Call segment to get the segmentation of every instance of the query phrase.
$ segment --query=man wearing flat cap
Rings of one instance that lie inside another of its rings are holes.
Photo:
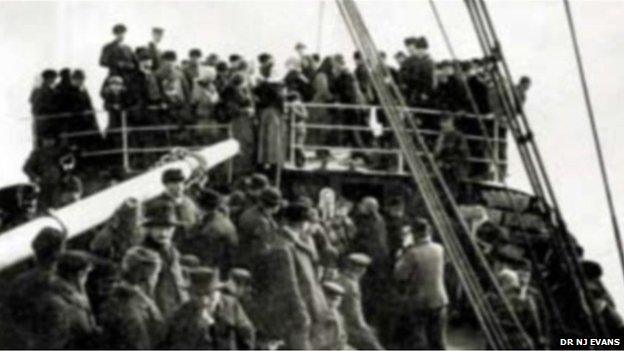
[[[126,81],[130,81],[132,74],[136,68],[134,54],[131,48],[123,42],[127,30],[124,24],[118,24],[113,27],[113,34],[115,38],[112,42],[103,47],[100,58],[100,65],[108,69],[109,71],[109,76],[114,75],[120,75]]]
[[[326,297],[328,305],[328,310],[325,316],[323,324],[322,332],[312,336],[316,340],[312,343],[317,344],[316,348],[322,350],[349,350],[353,349],[348,343],[348,336],[346,331],[343,317],[339,309],[343,299],[345,291],[340,284],[332,281],[327,281],[322,284],[323,291]]]
[[[46,118],[46,115],[53,114],[58,112],[58,96],[55,84],[58,76],[57,72],[51,69],[46,69],[41,74],[41,85],[34,88],[31,93],[29,100],[33,117],[35,120],[35,146],[39,146],[43,137],[59,137],[60,129],[57,125],[58,120]]]
[[[344,319],[345,326],[348,336],[349,344],[356,349],[377,350],[383,349],[373,329],[368,323],[365,318],[362,306],[362,298],[360,282],[372,261],[370,257],[362,253],[352,253],[348,255],[343,267],[336,281],[344,290],[343,300],[340,306],[340,310]]]
[[[223,202],[221,194],[211,189],[204,189],[199,195],[198,202],[204,213],[203,219],[198,229],[193,231],[183,245],[187,248],[187,252],[196,255],[200,260],[203,265],[219,268],[221,275],[226,276],[233,265],[235,260],[239,242],[236,228],[223,208]]]
[[[402,62],[399,72],[399,82],[405,89],[404,94],[410,106],[428,106],[432,96],[433,86],[434,64],[427,52],[428,46],[426,38],[422,37],[407,37],[404,42],[409,56]]]
[[[42,313],[38,317],[41,323],[48,326],[39,333],[37,339],[41,343],[34,348],[59,349],[89,349],[99,346],[101,332],[95,321],[90,302],[85,290],[85,285],[89,274],[92,269],[92,259],[87,252],[79,251],[67,251],[59,257],[57,265],[57,281],[54,288],[50,290],[38,300],[37,307]]]
[[[155,300],[166,319],[183,303],[188,300],[188,295],[185,288],[187,283],[185,279],[180,261],[180,253],[173,243],[173,237],[176,228],[182,225],[179,221],[172,203],[168,201],[160,201],[147,208],[145,227],[147,232],[147,236],[143,244],[143,246],[158,253],[163,264],[158,279],[154,293]]]
[[[449,301],[444,282],[444,247],[432,240],[432,230],[428,220],[421,218],[415,222],[413,233],[413,244],[406,248],[394,267],[394,276],[399,286],[399,294],[404,313],[402,315],[395,331],[396,337],[400,335],[401,347],[409,348],[446,349],[446,341],[447,306]],[[412,337],[405,338],[405,334]]]
[[[37,235],[31,244],[35,258],[36,267],[19,275],[13,280],[8,288],[8,295],[5,300],[8,318],[16,334],[16,338],[20,344],[20,348],[26,348],[33,349],[42,344],[45,340],[40,340],[38,335],[50,326],[41,323],[39,312],[36,307],[40,298],[56,287],[58,278],[56,271],[57,261],[65,250],[67,234],[51,227],[44,227]]]
[[[239,266],[250,268],[253,264],[254,256],[266,250],[273,237],[275,237],[278,229],[278,225],[274,217],[280,209],[282,199],[281,192],[275,188],[270,187],[261,191],[257,204],[248,209],[242,213],[239,219],[239,237],[240,241],[239,254]]]
[[[99,318],[103,328],[103,344],[98,346],[104,349],[153,349],[157,347],[162,339],[162,334],[164,330],[164,320],[160,310],[152,297],[161,269],[162,263],[158,253],[140,246],[136,246],[128,250],[121,263],[122,280],[114,286],[103,308]]]
[[[245,180],[245,190],[246,202],[244,210],[248,209],[259,203],[260,194],[271,185],[267,176],[261,173],[255,173]]]
[[[236,299],[221,292],[222,285],[219,281],[219,275],[217,270],[207,267],[199,267],[189,270],[189,289],[191,299],[179,308],[169,321],[165,340],[162,346],[168,349],[245,350],[255,348],[255,330],[245,311]]]

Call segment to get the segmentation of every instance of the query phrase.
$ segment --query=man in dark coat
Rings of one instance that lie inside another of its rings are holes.
[[[278,229],[278,225],[274,218],[275,215],[279,210],[281,202],[281,193],[276,188],[268,188],[263,190],[260,196],[258,204],[253,206],[242,213],[239,219],[239,230],[240,246],[239,265],[243,267],[251,268],[256,255],[266,250],[269,244],[275,236]]]
[[[442,110],[457,111],[470,106],[465,87],[458,76],[454,73],[454,64],[449,61],[443,61],[436,66],[435,76],[436,74],[436,84],[432,98],[432,103],[435,108]]]
[[[352,349],[348,343],[348,336],[345,327],[344,319],[339,309],[342,304],[345,293],[344,288],[338,283],[331,281],[325,281],[322,285],[328,304],[328,311],[323,323],[323,333],[315,335],[317,340],[315,348],[321,350],[350,350]]]
[[[199,199],[200,205],[205,211],[201,226],[190,235],[184,246],[188,248],[188,253],[197,256],[202,264],[213,267],[218,267],[222,276],[227,276],[231,267],[233,267],[239,242],[236,228],[228,216],[223,210],[223,205],[221,195],[212,189],[206,189],[200,194]]]
[[[424,219],[418,219],[413,231],[414,237],[414,243],[406,249],[396,264],[394,270],[394,276],[399,286],[399,293],[404,312],[400,319],[394,334],[400,341],[399,349],[446,349],[446,330],[448,297],[444,283],[444,250],[443,246],[432,241],[430,224]]]
[[[35,127],[35,145],[38,146],[42,138],[58,138],[61,130],[58,126],[61,121],[52,117],[47,116],[58,112],[58,105],[57,92],[55,88],[55,84],[57,77],[56,71],[49,69],[43,71],[41,75],[42,81],[41,86],[37,87],[32,91],[30,96],[31,110],[33,115]]]
[[[41,323],[48,327],[43,333],[39,333],[37,339],[39,343],[32,348],[37,349],[41,348],[52,349],[87,349],[99,347],[100,329],[96,324],[89,300],[85,290],[85,285],[92,267],[91,260],[86,252],[74,251],[68,251],[59,257],[57,265],[57,280],[53,289],[47,291],[36,303],[41,313],[38,317]]]
[[[434,150],[434,156],[444,179],[453,195],[461,202],[467,200],[470,195],[465,181],[469,174],[469,168],[468,159],[471,155],[466,137],[459,131],[455,128],[454,115],[447,115],[442,117],[440,131]]]
[[[64,112],[72,113],[71,117],[64,119],[64,131],[69,132],[90,132],[90,134],[69,139],[69,143],[78,146],[80,150],[91,150],[95,149],[101,145],[101,137],[93,107],[89,93],[84,85],[86,77],[82,70],[73,70],[71,78],[71,88],[68,90],[66,100],[67,105],[62,107]]]
[[[207,267],[199,267],[189,270],[190,290],[191,299],[179,308],[169,321],[165,340],[162,346],[169,349],[212,350],[246,350],[255,348],[255,330],[244,309],[234,297],[222,294],[220,290],[221,284],[218,280],[218,271]]]
[[[333,67],[332,79],[330,82],[330,91],[339,103],[348,104],[360,104],[365,102],[361,91],[355,76],[347,69],[343,55],[336,55],[332,57]],[[334,123],[339,125],[366,126],[366,113],[360,110],[346,109],[338,112],[338,116]],[[336,146],[350,146],[365,147],[364,132],[356,131],[347,131],[339,133]]]
[[[426,38],[422,37],[412,37],[405,39],[404,43],[408,52],[408,56],[402,64],[400,68],[399,75],[400,81],[405,90],[404,94],[410,106],[428,106],[432,95],[434,79],[434,65],[432,60],[427,53],[428,45]]]
[[[179,306],[188,300],[188,294],[186,290],[187,283],[183,273],[180,261],[180,253],[173,244],[173,237],[175,229],[180,223],[177,218],[172,202],[161,201],[152,205],[145,216],[149,219],[144,224],[147,231],[147,236],[143,246],[158,253],[162,262],[162,266],[154,292],[154,298],[164,317],[168,319],[179,307]]]
[[[114,75],[118,75],[125,79],[123,81],[128,81],[133,72],[136,68],[136,65],[133,51],[128,45],[124,44],[124,39],[126,31],[126,26],[122,24],[118,24],[113,27],[113,32],[115,39],[110,43],[103,47],[100,58],[100,65],[108,69],[109,71],[109,76]]]
[[[150,208],[153,204],[158,204],[164,202],[170,203],[174,207],[176,219],[180,226],[176,228],[174,240],[182,252],[186,251],[184,244],[188,236],[197,226],[200,217],[198,208],[193,199],[185,193],[186,189],[185,181],[186,177],[181,169],[177,168],[172,168],[164,171],[162,174],[161,180],[165,188],[164,192],[152,200],[148,201],[145,205],[146,210]]]
[[[22,347],[32,349],[42,345],[39,336],[44,334],[50,326],[43,323],[40,318],[41,312],[38,308],[37,302],[40,298],[53,289],[57,283],[56,267],[58,259],[65,250],[66,234],[50,227],[43,228],[32,242],[36,265],[34,269],[24,272],[15,279],[8,288],[9,293],[5,301],[8,317],[19,341],[23,342]]]
[[[313,81],[312,80],[316,72],[315,64],[312,57],[306,53],[307,48],[305,44],[299,42],[295,45],[295,49],[297,56],[301,62],[301,66],[303,74],[307,77],[309,81]]]
[[[345,327],[348,337],[349,345],[356,349],[365,350],[379,350],[383,349],[375,333],[366,320],[362,306],[362,298],[360,286],[361,279],[365,275],[371,260],[367,255],[359,253],[352,253],[348,257],[344,267],[336,280],[341,285],[345,292],[340,308],[341,313],[344,318]]]
[[[109,297],[102,309],[100,320],[104,331],[102,348],[117,349],[152,349],[157,347],[162,339],[162,334],[164,330],[164,320],[156,303],[152,297],[162,264],[158,254],[151,250],[138,246],[129,249],[122,261],[122,280],[113,287]]]
[[[155,26],[152,30],[152,40],[148,43],[148,47],[149,56],[152,60],[152,69],[157,70],[160,65],[161,53],[158,47],[164,35],[164,29]]]

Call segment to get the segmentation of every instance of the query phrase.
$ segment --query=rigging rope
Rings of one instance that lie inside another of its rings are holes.
[[[337,4],[354,41],[362,53],[369,74],[407,160],[409,168],[422,194],[436,228],[449,252],[449,256],[466,290],[490,344],[497,348],[529,348],[531,343],[500,288],[482,253],[474,247],[475,243],[470,239],[467,226],[458,209],[454,199],[442,177],[428,148],[414,124],[412,116],[401,112],[396,105],[405,105],[402,95],[386,68],[381,62],[378,52],[353,0],[344,1],[336,0]],[[424,153],[424,160],[417,156],[418,152],[414,138]],[[413,135],[407,134],[405,126],[406,122],[411,125],[410,129],[417,132]],[[497,317],[501,313],[507,317],[504,323]],[[511,332],[514,339],[509,338],[504,328]],[[487,284],[490,289],[486,291],[481,284]],[[473,265],[481,269],[477,274]],[[491,304],[498,301],[497,309]],[[469,249],[470,259],[464,249]],[[441,188],[437,190],[433,181]],[[433,180],[429,172],[433,171]],[[450,215],[455,216],[452,221]]]
[[[608,205],[614,234],[619,256],[623,276],[624,274],[624,247],[618,222],[616,216],[616,212],[612,192],[605,162],[600,138],[597,126],[589,91],[579,45],[574,21],[570,5],[568,0],[563,0],[568,25],[573,45],[577,68],[583,92],[587,113],[591,128],[593,140],[596,151],[605,193]]]

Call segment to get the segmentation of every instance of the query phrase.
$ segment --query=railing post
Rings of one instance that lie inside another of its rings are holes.
[[[296,165],[296,152],[295,148],[296,140],[296,129],[297,127],[295,119],[295,114],[293,109],[291,107],[289,114],[289,122],[290,126],[289,137],[289,146],[288,150],[289,154],[289,161],[292,165]]]
[[[125,173],[129,173],[131,170],[130,166],[129,153],[128,141],[127,120],[127,111],[122,109],[121,114],[121,120],[122,154],[122,161]]]
[[[493,119],[494,135],[493,137],[494,141],[493,152],[494,172],[494,176],[496,180],[501,181],[502,179],[502,168],[499,163],[500,147],[500,140],[499,123],[498,119],[495,114]]]

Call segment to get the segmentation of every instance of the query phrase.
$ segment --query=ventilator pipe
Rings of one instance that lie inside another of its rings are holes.
[[[0,271],[27,258],[32,254],[31,243],[40,230],[47,226],[67,231],[68,238],[72,238],[108,220],[118,207],[128,198],[134,198],[140,201],[144,201],[159,195],[164,189],[161,179],[162,173],[166,170],[172,168],[179,168],[188,175],[197,168],[211,169],[233,157],[239,152],[239,144],[235,139],[230,139],[192,153],[180,160],[161,165],[140,175],[57,210],[52,211],[49,215],[40,217],[0,235]]]

